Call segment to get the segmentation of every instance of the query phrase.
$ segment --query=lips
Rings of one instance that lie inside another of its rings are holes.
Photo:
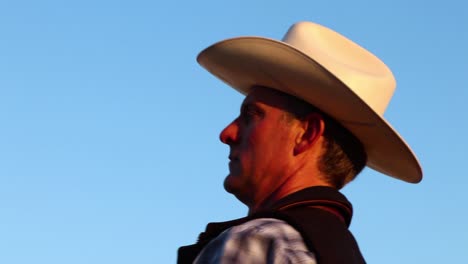
[[[238,165],[236,165],[239,159],[235,156],[231,155],[229,157],[230,163],[229,161],[228,165],[231,171],[232,170],[234,170],[232,169],[236,166]]]

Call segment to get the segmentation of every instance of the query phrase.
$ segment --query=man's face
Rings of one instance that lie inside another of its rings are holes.
[[[291,168],[290,162],[293,156],[294,142],[294,121],[288,121],[284,108],[287,100],[276,91],[265,88],[257,87],[246,97],[241,107],[239,116],[221,132],[220,137],[221,141],[230,146],[229,163],[229,175],[225,178],[224,186],[227,191],[233,194],[241,201],[250,207],[257,205],[269,196],[280,184]]]

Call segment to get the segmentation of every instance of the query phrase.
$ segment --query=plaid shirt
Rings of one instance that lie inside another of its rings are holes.
[[[317,264],[316,259],[314,254],[308,250],[299,232],[295,230],[292,226],[281,220],[270,218],[259,218],[226,230],[213,240],[203,249],[194,262],[198,264],[231,264],[236,263],[257,264],[266,263],[271,264],[298,263]]]

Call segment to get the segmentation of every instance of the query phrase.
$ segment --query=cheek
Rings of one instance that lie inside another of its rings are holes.
[[[275,125],[263,126],[261,125],[250,127],[243,129],[242,139],[239,146],[243,156],[253,162],[258,163],[265,162],[278,156],[282,156],[285,152],[289,150],[293,141],[292,136],[283,128],[284,124],[277,124]]]
[[[244,151],[252,149],[257,143],[257,141],[261,139],[261,137],[257,128],[257,127],[252,125],[252,126],[241,127],[239,133],[239,139],[240,137],[239,145]]]
[[[245,139],[245,146],[248,151],[254,153],[264,151],[265,147],[266,147],[270,144],[265,144],[270,139],[270,135],[258,129],[251,131]]]
[[[275,157],[280,157],[285,158],[290,152],[291,154],[295,144],[293,135],[289,132],[291,131],[285,129],[281,127],[277,127],[273,130],[263,138],[264,143],[266,147],[264,151],[268,151]]]
[[[271,160],[275,155],[277,142],[269,135],[264,133],[262,134],[254,134],[248,139],[247,146],[248,144],[247,150],[247,154],[249,159],[259,167],[263,166]]]
[[[262,160],[266,155],[264,154],[267,150],[268,145],[266,141],[268,137],[263,133],[263,134],[256,130],[252,130],[250,131],[245,131],[250,133],[245,133],[239,145],[239,150],[240,158],[242,161],[242,165],[244,169],[251,170],[255,167],[261,166]]]

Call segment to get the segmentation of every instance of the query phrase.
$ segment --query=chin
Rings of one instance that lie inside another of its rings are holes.
[[[232,194],[236,195],[241,192],[244,188],[242,179],[241,175],[238,175],[230,173],[231,174],[228,174],[224,181],[224,189],[228,192]]]
[[[237,199],[243,203],[248,206],[249,202],[248,201],[250,200],[248,196],[249,191],[243,183],[240,176],[236,175],[229,174],[225,179],[224,182],[224,189],[229,193],[234,195]]]
[[[234,181],[235,183],[235,176],[228,174],[224,180],[223,186],[224,184],[224,189],[229,193],[235,194],[234,193],[236,188],[233,186],[235,186]]]

